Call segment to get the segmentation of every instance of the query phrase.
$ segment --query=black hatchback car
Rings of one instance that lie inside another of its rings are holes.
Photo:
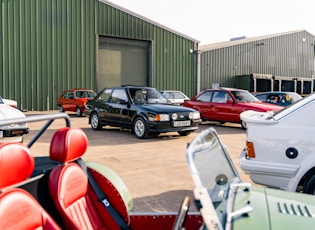
[[[140,139],[149,137],[150,134],[156,134],[170,132],[178,132],[180,136],[185,136],[198,129],[199,125],[201,121],[199,112],[193,109],[170,105],[167,99],[158,91],[154,88],[148,87],[126,86],[118,87],[105,88],[92,99],[87,102],[85,115],[89,117],[89,123],[94,130],[101,130],[103,126],[107,125],[126,128],[130,129],[135,136]]]

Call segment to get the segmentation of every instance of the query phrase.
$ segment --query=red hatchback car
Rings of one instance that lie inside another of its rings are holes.
[[[89,99],[93,99],[96,95],[96,94],[93,90],[87,89],[70,89],[63,91],[63,92],[58,98],[57,104],[59,108],[60,112],[70,111],[71,112],[76,112],[77,117],[78,116],[82,116],[82,115],[85,111],[85,107],[86,103]]]
[[[274,111],[278,111],[284,108],[283,107],[275,105],[264,103],[260,101],[250,93],[246,90],[231,88],[219,88],[217,89],[205,89],[195,96],[190,100],[183,103],[183,106],[192,108],[197,110],[201,113],[202,120],[207,121],[217,121],[222,124],[226,122],[240,123],[243,129],[246,129],[246,123],[240,120],[240,114],[247,110],[252,110],[261,112]]]

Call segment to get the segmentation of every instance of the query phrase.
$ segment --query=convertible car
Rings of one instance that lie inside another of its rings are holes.
[[[178,212],[134,212],[132,199],[123,181],[110,169],[94,162],[84,162],[82,158],[88,146],[86,134],[80,129],[71,127],[69,116],[63,113],[44,115],[35,115],[24,118],[0,121],[0,125],[7,125],[13,122],[38,122],[46,121],[41,129],[33,133],[34,137],[26,145],[19,143],[0,143],[0,223],[1,229],[172,229],[304,229],[312,228],[315,223],[314,215],[315,205],[315,200],[312,196],[258,187],[251,187],[249,183],[242,183],[226,149],[222,144],[215,130],[211,128],[200,133],[188,146],[186,154],[189,169],[195,185],[194,193],[195,201],[200,212],[189,212],[190,199],[185,197]],[[32,147],[37,144],[44,133],[46,138],[51,134],[49,153],[42,157],[32,157]],[[65,126],[57,129],[48,129],[56,119],[65,119]]]

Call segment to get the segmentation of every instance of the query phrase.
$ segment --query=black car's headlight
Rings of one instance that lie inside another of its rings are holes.
[[[151,117],[149,117],[150,120],[155,121],[169,121],[170,119],[170,118],[169,114],[156,114],[155,116]]]
[[[197,112],[192,112],[189,114],[189,118],[195,120],[196,119],[200,119],[200,114],[197,110]]]
[[[173,113],[172,116],[172,120],[177,120],[178,116],[176,113]]]

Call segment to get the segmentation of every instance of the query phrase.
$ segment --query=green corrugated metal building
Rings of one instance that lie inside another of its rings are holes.
[[[289,32],[269,35],[251,38],[243,38],[230,41],[201,46],[199,47],[200,55],[200,70],[198,90],[205,88],[211,88],[213,84],[220,84],[223,86],[243,88],[252,91],[286,90],[295,91],[299,93],[308,93],[314,73],[314,55],[315,36],[303,30]],[[274,84],[272,85],[266,85],[270,83],[270,79]],[[254,85],[256,88],[250,87]]]
[[[180,90],[191,96],[196,93],[197,57],[195,50],[198,50],[198,41],[168,28],[104,0],[1,0],[0,11],[0,60],[1,96],[18,101],[18,106],[23,109],[32,110],[50,110],[57,109],[57,96],[66,88],[90,88],[98,91],[107,86],[127,84],[152,86],[158,89],[175,89]]]

